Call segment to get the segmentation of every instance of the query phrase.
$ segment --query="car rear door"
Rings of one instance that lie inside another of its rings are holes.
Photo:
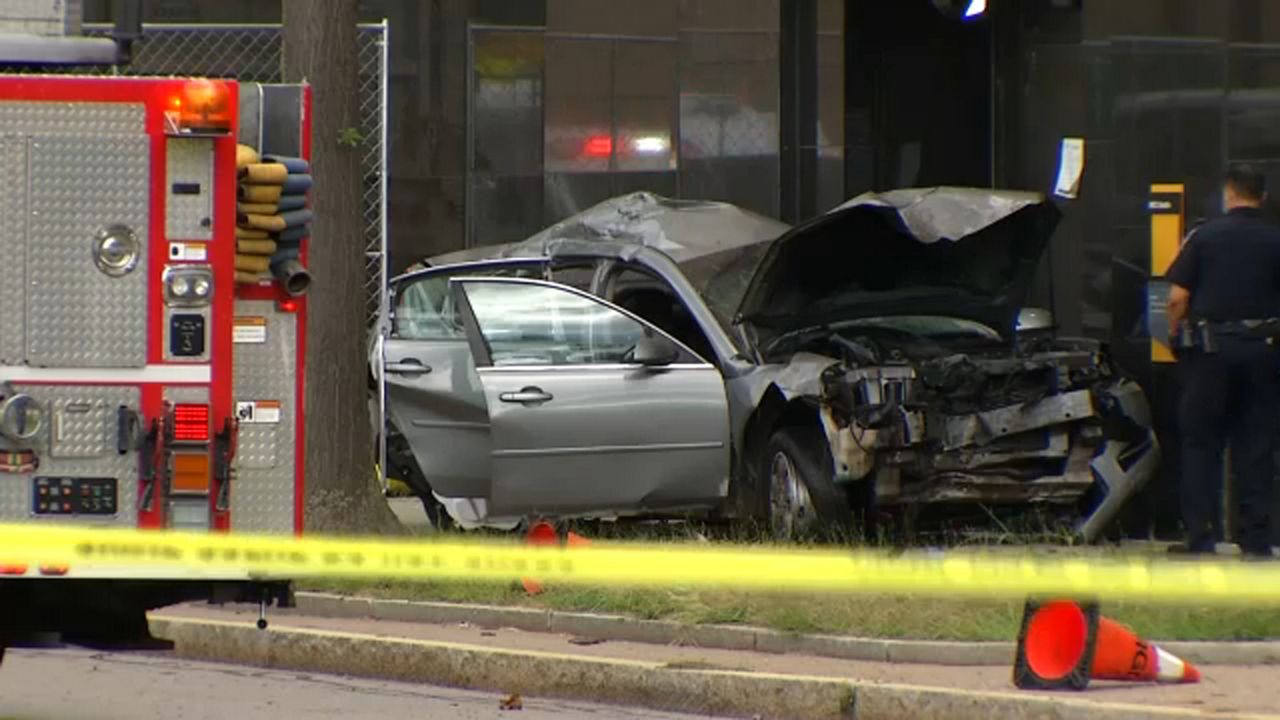
[[[489,414],[492,486],[489,507],[493,515],[591,515],[710,507],[727,495],[730,458],[728,408],[722,376],[717,369],[643,320],[585,292],[559,284],[527,279],[463,277],[452,282]],[[675,361],[659,366],[646,366],[630,360],[628,354],[645,335],[662,336],[678,348]]]

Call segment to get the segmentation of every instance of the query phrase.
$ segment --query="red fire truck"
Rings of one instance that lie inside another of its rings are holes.
[[[298,254],[251,281],[237,276],[237,145],[267,157],[310,158],[309,89],[303,85],[264,85],[226,80],[0,73],[0,455],[0,523],[55,523],[218,532],[299,533],[303,524],[303,392],[306,301],[305,240]],[[288,583],[236,574],[151,573],[112,567],[32,567],[0,557],[0,650],[54,632],[70,643],[116,647],[152,643],[144,613],[152,608],[193,600],[290,604]],[[0,62],[11,63],[26,48],[39,48],[39,62],[85,62],[85,47],[69,37],[34,43],[29,37],[17,51],[0,40]]]

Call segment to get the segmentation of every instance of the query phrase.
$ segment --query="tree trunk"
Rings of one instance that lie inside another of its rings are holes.
[[[359,128],[358,93],[357,0],[283,0],[283,76],[286,82],[308,82],[312,89],[312,172],[315,182],[310,194],[314,215],[307,263],[314,282],[308,295],[305,410],[306,476],[306,531],[337,534],[389,532],[400,526],[387,504],[376,479],[367,398],[367,370],[364,290],[365,264],[362,226],[360,148],[350,137]]]

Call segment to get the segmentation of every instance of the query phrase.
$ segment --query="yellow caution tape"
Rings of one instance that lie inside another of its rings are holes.
[[[357,577],[409,580],[469,579],[506,581],[526,576],[557,583],[735,588],[777,591],[896,593],[950,597],[1018,598],[1045,595],[1220,604],[1266,604],[1280,602],[1280,564],[1234,560],[1186,561],[1147,555],[1106,558],[1050,557],[1002,552],[963,551],[899,553],[858,550],[784,550],[761,546],[706,546],[603,543],[571,548],[423,540],[349,539],[106,529],[43,525],[0,525],[0,567],[67,566],[70,578],[103,567],[147,568],[168,578],[181,568],[198,577],[216,573],[246,573],[258,578]]]

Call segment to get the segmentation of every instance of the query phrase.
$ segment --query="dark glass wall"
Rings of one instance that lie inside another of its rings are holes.
[[[1052,186],[1062,136],[1086,138],[1086,162],[1079,199],[1063,202],[1064,217],[1038,281],[1036,303],[1052,306],[1064,330],[1110,340],[1123,365],[1147,385],[1167,456],[1159,479],[1131,509],[1128,530],[1151,528],[1169,537],[1178,534],[1177,386],[1169,365],[1151,365],[1145,329],[1145,286],[1150,260],[1150,223],[1145,204],[1151,183],[1185,183],[1187,221],[1192,224],[1220,215],[1220,176],[1228,162],[1251,161],[1266,169],[1273,187],[1280,182],[1280,4],[1269,0],[1123,0],[1026,0],[992,5],[995,113],[995,166],[997,183],[1044,190]]]
[[[987,22],[961,22],[942,15],[929,0],[898,0],[894,2],[848,1],[846,8],[845,85],[848,152],[846,164],[847,195],[899,187],[946,185],[987,186],[991,181],[991,24]]]
[[[779,99],[778,0],[654,0],[642,4],[583,0],[546,0],[545,26],[521,27],[473,22],[467,32],[470,74],[468,81],[466,244],[472,246],[514,241],[609,197],[642,190],[669,196],[728,201],[768,215],[778,214]]]
[[[1280,3],[1252,0],[1189,2],[1182,0],[1026,0],[1002,6],[994,14],[996,33],[997,183],[1049,189],[1058,162],[1058,143],[1065,135],[1086,137],[1086,165],[1079,199],[1064,204],[1065,216],[1039,284],[1041,305],[1052,302],[1065,329],[1102,337],[1141,333],[1141,318],[1134,315],[1133,284],[1149,265],[1149,223],[1145,208],[1149,185],[1158,182],[1185,182],[1189,224],[1219,214],[1219,178],[1226,163],[1241,160],[1256,162],[1280,180]]]

